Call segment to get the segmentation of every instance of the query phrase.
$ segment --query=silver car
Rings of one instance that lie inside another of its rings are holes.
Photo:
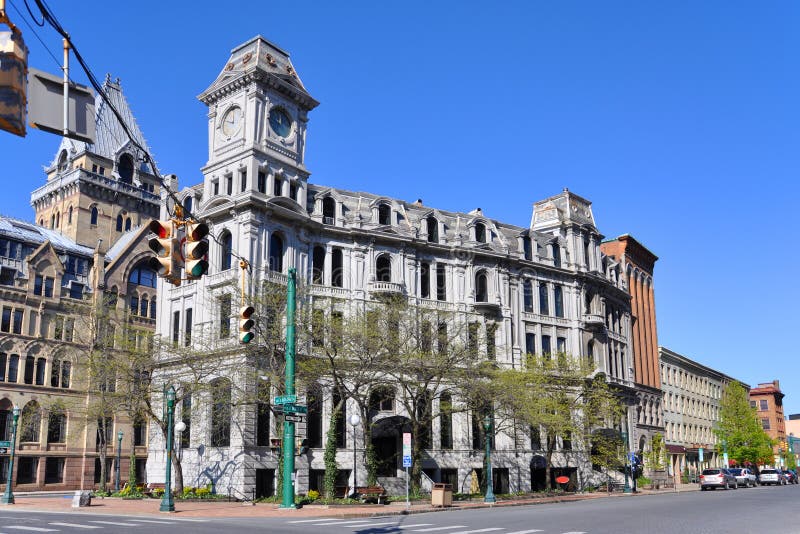
[[[738,485],[735,477],[731,474],[729,470],[722,468],[711,468],[709,469],[704,469],[699,478],[700,488],[704,491],[709,489],[714,489],[718,487],[723,488],[727,490],[731,488],[737,489]]]
[[[732,468],[728,470],[733,474],[737,481],[737,486],[750,487],[754,487],[758,484],[756,475],[751,472],[749,468]]]
[[[775,469],[761,469],[759,476],[759,483],[762,485],[766,485],[770,484],[775,485],[784,485],[785,481],[779,472]]]

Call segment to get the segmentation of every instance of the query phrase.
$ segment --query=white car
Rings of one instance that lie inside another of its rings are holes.
[[[732,468],[728,470],[733,474],[737,481],[737,486],[750,487],[755,487],[758,483],[756,475],[752,473],[749,469],[745,468]]]
[[[779,472],[775,469],[761,469],[759,477],[759,483],[762,485],[766,485],[770,484],[775,485],[784,485],[785,481]]]

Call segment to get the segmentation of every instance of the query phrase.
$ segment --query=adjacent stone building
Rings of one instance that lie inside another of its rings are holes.
[[[159,186],[151,168],[143,162],[142,151],[132,145],[106,103],[96,99],[96,141],[94,145],[63,138],[53,161],[46,168],[47,182],[32,193],[30,201],[35,211],[35,223],[0,216],[0,435],[0,440],[11,439],[11,408],[18,405],[22,411],[13,476],[16,491],[92,488],[100,479],[98,421],[88,415],[86,358],[98,335],[94,320],[100,311],[120,328],[106,339],[105,350],[121,350],[122,337],[138,345],[150,343],[156,316],[156,273],[145,264],[151,254],[146,243],[149,231],[142,225],[159,212]],[[120,411],[104,426],[109,480],[113,480],[113,459],[117,451],[117,432],[123,431],[121,481],[128,480],[130,453],[135,453],[137,479],[145,480],[147,428],[143,421],[132,422]],[[118,82],[107,79],[103,87],[110,100],[127,122],[140,146],[146,146]],[[0,485],[5,485],[8,455],[0,456]]]
[[[529,228],[498,221],[479,208],[459,213],[424,204],[312,183],[304,159],[309,114],[318,104],[303,85],[287,53],[259,36],[235,48],[216,80],[198,98],[208,106],[209,160],[203,168],[204,182],[179,193],[184,205],[191,205],[195,216],[211,225],[210,272],[200,280],[175,287],[159,282],[157,334],[177,347],[216,352],[225,363],[207,380],[214,383],[214,395],[180,391],[176,418],[188,425],[182,436],[182,467],[186,486],[213,484],[217,492],[263,496],[273,493],[281,428],[269,411],[241,401],[247,386],[248,358],[236,339],[231,322],[238,299],[239,257],[248,262],[248,290],[265,283],[286,284],[288,270],[294,267],[309,296],[305,306],[317,306],[324,317],[360,310],[390,294],[421,307],[450,313],[469,325],[469,340],[481,358],[493,359],[501,366],[518,367],[525,353],[564,352],[590,359],[629,404],[628,418],[623,424],[632,436],[636,403],[631,346],[629,275],[621,262],[603,254],[590,202],[568,190],[535,203]],[[469,491],[471,472],[482,468],[483,456],[471,414],[459,411],[437,418],[422,467],[432,479],[451,482],[456,491]],[[400,439],[407,417],[397,400],[400,390],[385,394],[376,409],[372,436],[342,434],[337,460],[345,483],[353,464],[353,447],[361,463],[366,439],[370,439],[381,457],[380,483],[393,492],[401,491]],[[542,487],[544,468],[539,434],[521,430],[495,436],[495,491],[510,492]],[[320,488],[324,468],[323,445],[335,392],[324,381],[305,392],[310,400],[306,432],[308,449],[298,461],[297,492]],[[581,445],[560,439],[553,472],[567,474],[578,486],[592,479],[591,465]],[[152,433],[147,476],[152,482],[164,479],[164,442]],[[438,413],[443,402],[433,390],[432,409]]]
[[[785,417],[783,409],[783,395],[778,379],[768,383],[760,383],[750,391],[750,404],[756,409],[763,428],[770,438],[775,441],[775,465],[782,465],[788,447]]]

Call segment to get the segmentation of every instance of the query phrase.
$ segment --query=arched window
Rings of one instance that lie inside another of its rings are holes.
[[[378,207],[378,223],[381,225],[391,225],[391,209],[389,205],[385,204],[380,204]]]
[[[0,440],[7,441],[11,441],[11,435],[13,416],[11,400],[3,398],[5,399],[0,399]]]
[[[391,282],[391,259],[389,254],[381,254],[376,260],[376,281],[383,282]]]
[[[66,426],[67,420],[65,411],[63,407],[56,405],[51,408],[48,415],[47,436],[47,443],[64,443],[66,436]]]
[[[36,401],[29,401],[24,407],[22,411],[19,430],[20,434],[20,442],[38,442],[40,438],[41,412],[39,405]]]
[[[71,205],[68,210],[68,217],[67,224],[72,224],[73,211],[73,207]]]
[[[523,282],[524,312],[534,312],[533,303],[533,292],[532,285],[531,281],[527,280]]]
[[[484,223],[476,223],[474,227],[475,237],[475,241],[481,243],[486,243],[486,229]]]
[[[430,292],[431,284],[430,275],[431,267],[430,263],[426,262],[422,262],[420,265],[420,296],[423,298],[430,298]]]
[[[123,231],[123,217],[121,214],[117,216],[116,223],[116,231],[119,232]]]
[[[326,252],[324,247],[320,246],[316,246],[313,248],[312,269],[312,283],[317,284],[324,284],[324,265]]]
[[[59,228],[60,226],[60,212],[57,212],[56,215],[55,224],[55,228]]]
[[[193,197],[191,196],[186,196],[183,202],[183,205],[185,209],[185,211],[190,212],[192,211],[193,203]]]
[[[231,403],[231,384],[229,380],[224,378],[220,378],[211,383],[211,394],[212,401],[210,426],[211,430],[210,442],[212,447],[227,447],[230,445],[231,423],[232,408]]]
[[[143,296],[140,302],[140,311],[139,315],[142,317],[147,317],[147,313],[149,300],[148,300],[147,296]]]
[[[62,150],[59,155],[58,162],[58,171],[65,171],[67,168],[67,159],[68,155],[66,150]]]
[[[431,215],[426,218],[427,225],[428,237],[427,238],[428,242],[439,243],[438,230],[438,221],[435,217]]]
[[[50,383],[51,387],[60,387],[66,389],[70,387],[71,362],[56,355],[52,361],[51,366],[51,374]]]
[[[448,393],[444,393],[440,396],[439,407],[440,429],[440,449],[453,449],[453,419],[452,414],[453,410],[452,401],[452,396]]]
[[[563,300],[563,291],[562,286],[558,285],[554,285],[554,311],[556,317],[564,317]]]
[[[335,200],[331,197],[325,197],[322,202],[323,216],[323,223],[326,224],[333,225],[335,222]]]
[[[475,298],[476,302],[488,302],[488,291],[487,276],[485,271],[479,271],[475,277]]]
[[[283,272],[284,243],[282,238],[278,233],[273,233],[270,239],[269,256],[268,258],[270,270],[276,272]]]
[[[131,184],[133,180],[134,165],[132,157],[128,154],[123,154],[120,158],[118,165],[118,171],[121,183]]]
[[[156,298],[154,297],[150,302],[150,319],[156,319],[156,307],[157,303],[156,302]]]
[[[90,220],[90,224],[93,225],[97,225],[98,215],[98,210],[96,206],[92,206],[91,211]]]
[[[50,228],[53,229],[55,228],[55,214],[51,214]]]
[[[539,283],[539,313],[543,315],[549,315],[549,306],[548,289],[546,283]]]
[[[561,267],[561,251],[560,247],[557,243],[553,243],[551,246],[552,251],[553,265],[556,267]]]
[[[220,255],[221,253],[220,271],[230,270],[232,263],[232,234],[228,231],[224,231],[220,239],[221,244]]]
[[[332,286],[337,287],[343,287],[344,272],[343,269],[343,251],[339,248],[333,248],[332,253]]]
[[[125,221],[125,231],[129,231],[131,228],[132,221],[130,217],[127,217]]]
[[[36,385],[45,385],[45,375],[46,359],[42,357],[38,357],[36,361],[35,382]]]
[[[155,288],[157,287],[157,273],[144,263],[137,265],[130,274],[128,282],[131,284]]]

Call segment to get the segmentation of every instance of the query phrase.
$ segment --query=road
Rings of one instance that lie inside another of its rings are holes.
[[[670,534],[678,532],[688,534],[748,534],[758,532],[793,534],[800,532],[800,516],[795,507],[800,497],[800,485],[780,487],[763,487],[725,491],[673,493],[600,499],[539,505],[453,511],[406,515],[348,519],[255,518],[241,519],[184,519],[174,516],[130,517],[86,513],[56,514],[0,509],[0,534],[32,532],[78,532],[147,534],[169,532],[175,534],[265,533],[366,534],[413,533],[448,534],[613,534],[627,533]]]

